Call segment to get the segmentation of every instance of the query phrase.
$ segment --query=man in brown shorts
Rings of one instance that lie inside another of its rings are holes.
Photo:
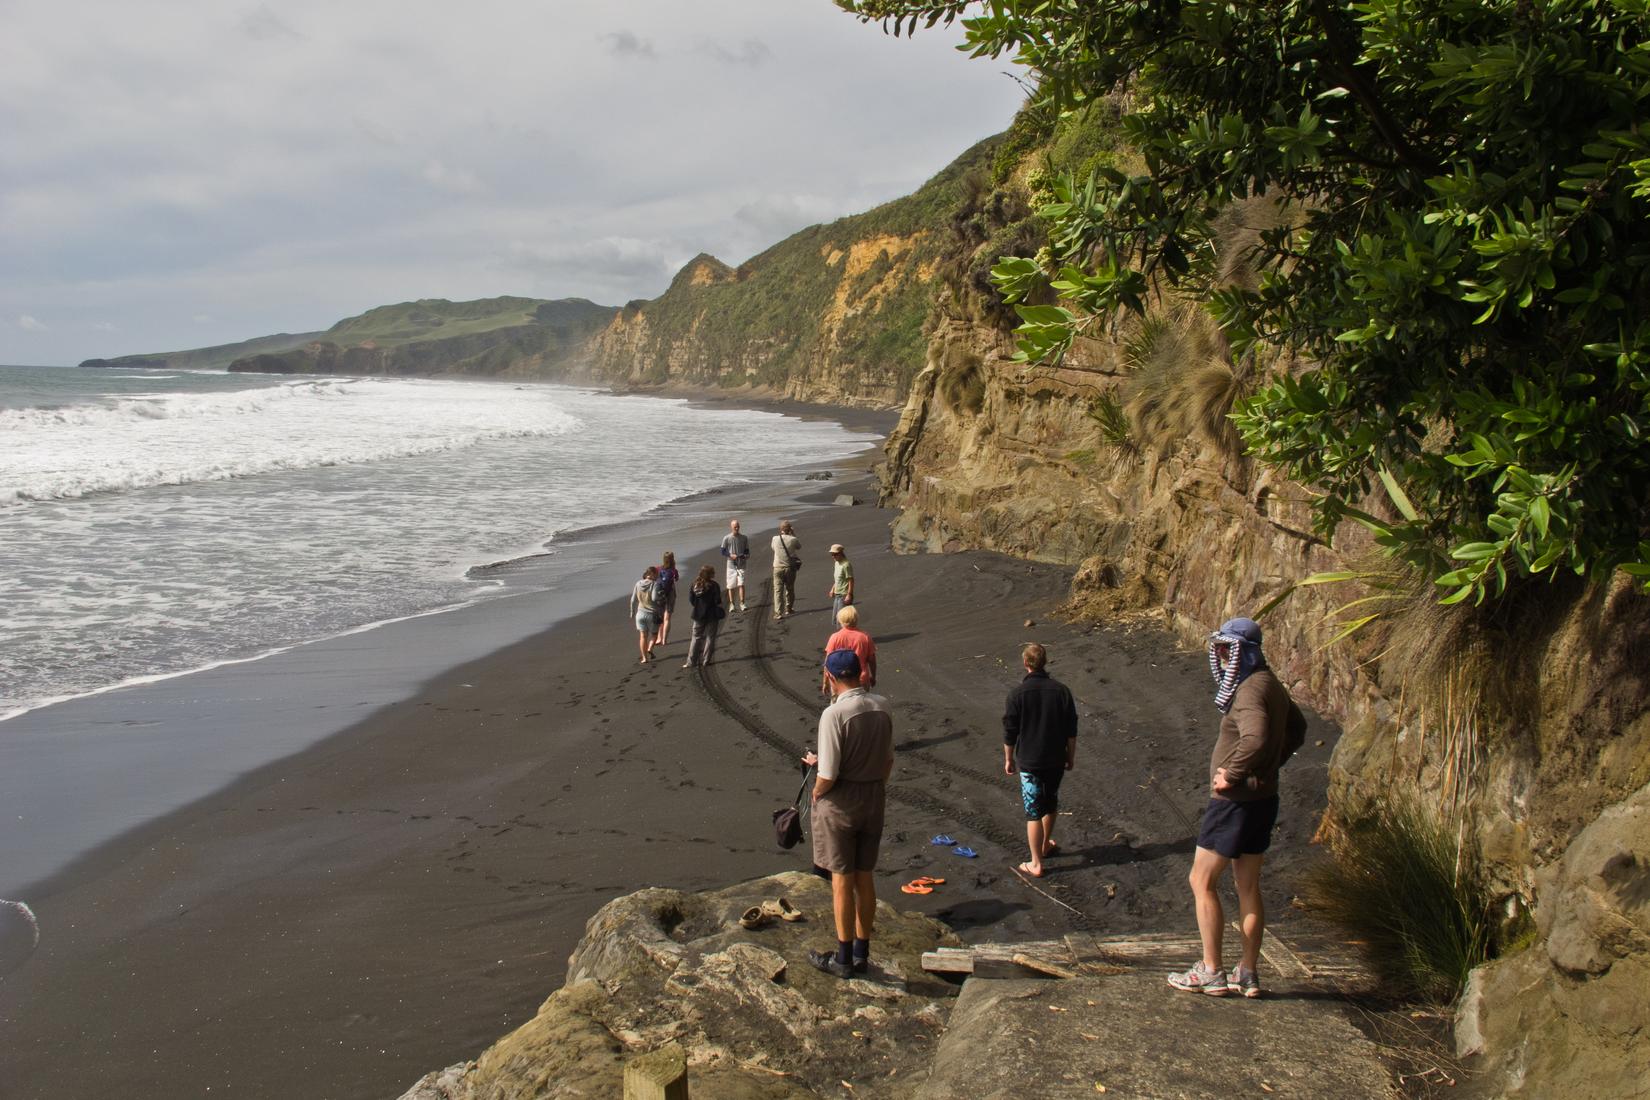
[[[834,700],[821,716],[818,728],[818,774],[813,794],[812,826],[815,864],[831,872],[837,944],[835,952],[810,951],[807,956],[816,968],[844,979],[867,970],[876,906],[873,875],[883,829],[887,782],[894,763],[892,718],[886,700],[860,686],[861,667],[858,656],[849,648],[830,653],[824,662]]]

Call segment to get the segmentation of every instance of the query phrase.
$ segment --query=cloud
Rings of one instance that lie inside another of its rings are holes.
[[[47,331],[48,326],[31,315],[25,313],[18,316],[16,323],[18,328],[26,331],[37,332]]]
[[[117,326],[110,322],[106,321],[99,321],[91,324],[91,330],[99,332],[106,332],[111,333],[117,331]]]
[[[485,192],[487,188],[481,179],[474,173],[466,169],[452,167],[438,159],[430,159],[422,168],[421,177],[432,186],[443,191],[459,195],[476,195]]]
[[[210,315],[202,313],[198,313],[193,315],[192,319],[195,324],[200,325],[208,325],[212,323],[213,319]]]
[[[506,261],[509,265],[541,274],[563,275],[574,274],[611,283],[643,277],[669,276],[674,274],[688,258],[681,244],[672,241],[615,236],[567,242],[534,242],[515,240],[508,245]]]
[[[767,194],[737,207],[731,214],[735,221],[750,229],[757,238],[775,242],[809,225],[830,220],[860,208],[858,204],[838,198],[805,194]]]
[[[389,130],[359,116],[351,116],[351,125],[363,136],[378,146],[385,148],[397,148],[403,143]]]
[[[602,39],[607,45],[608,52],[614,56],[653,60],[657,57],[653,44],[650,40],[641,38],[632,31],[623,30],[602,35]]]
[[[1,3],[7,20],[0,48],[0,336],[0,361],[61,361],[225,342],[272,332],[314,330],[373,305],[421,297],[580,296],[611,303],[660,294],[684,261],[703,250],[735,264],[799,228],[906,194],[977,140],[1007,125],[1022,96],[993,66],[961,58],[944,32],[894,40],[822,3],[781,4],[766,0],[603,0],[602,4],[455,4],[444,0],[175,0],[163,22],[130,0],[77,0],[77,4]],[[24,314],[49,323],[49,331],[22,328]],[[706,27],[734,28],[713,46]]]
[[[772,55],[772,51],[766,43],[756,39],[746,39],[732,47],[718,42],[710,41],[704,43],[700,46],[701,51],[726,64],[740,66],[756,67],[766,62]]]
[[[241,30],[249,37],[257,41],[292,40],[302,40],[306,37],[280,19],[267,5],[261,5],[244,14],[240,22]]]

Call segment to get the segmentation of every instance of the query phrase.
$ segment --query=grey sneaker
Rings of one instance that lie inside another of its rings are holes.
[[[1230,989],[1225,969],[1206,969],[1200,961],[1189,971],[1170,975],[1167,980],[1172,987],[1184,991],[1204,994],[1211,996],[1225,996]]]
[[[816,968],[826,973],[841,979],[851,979],[854,975],[854,970],[851,963],[843,963],[838,960],[835,951],[820,951],[808,950],[807,955],[808,961]]]
[[[1233,969],[1227,984],[1229,992],[1239,993],[1246,998],[1257,998],[1261,996],[1261,991],[1257,971],[1240,966]]]

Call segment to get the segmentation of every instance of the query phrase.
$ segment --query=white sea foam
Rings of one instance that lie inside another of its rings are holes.
[[[852,453],[866,440],[833,424],[642,397],[621,398],[563,387],[396,380],[298,382],[214,374],[142,381],[142,393],[123,393],[81,371],[34,375],[8,393],[0,371],[0,484],[37,497],[0,511],[0,630],[7,652],[0,664],[0,720],[49,702],[270,654],[303,642],[492,597],[523,581],[518,570],[470,572],[472,566],[541,552],[553,533],[627,519],[682,495]]]
[[[233,392],[153,392],[107,397],[92,403],[0,410],[0,504],[79,498],[91,494],[228,479],[270,472],[376,461],[471,447],[482,440],[555,435],[578,429],[578,421],[560,409],[545,389],[513,390],[464,383],[373,379],[287,382]]]

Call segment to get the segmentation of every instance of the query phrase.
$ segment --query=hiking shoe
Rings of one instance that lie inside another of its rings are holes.
[[[852,963],[843,963],[838,960],[834,951],[821,951],[809,950],[806,955],[810,963],[817,969],[842,979],[851,979],[855,972]]]
[[[1227,983],[1228,992],[1239,993],[1246,998],[1258,998],[1261,994],[1257,971],[1239,965],[1232,971]]]
[[[1172,987],[1184,991],[1204,994],[1211,996],[1225,996],[1229,988],[1226,972],[1222,969],[1206,969],[1200,961],[1188,972],[1171,974],[1167,980]]]

